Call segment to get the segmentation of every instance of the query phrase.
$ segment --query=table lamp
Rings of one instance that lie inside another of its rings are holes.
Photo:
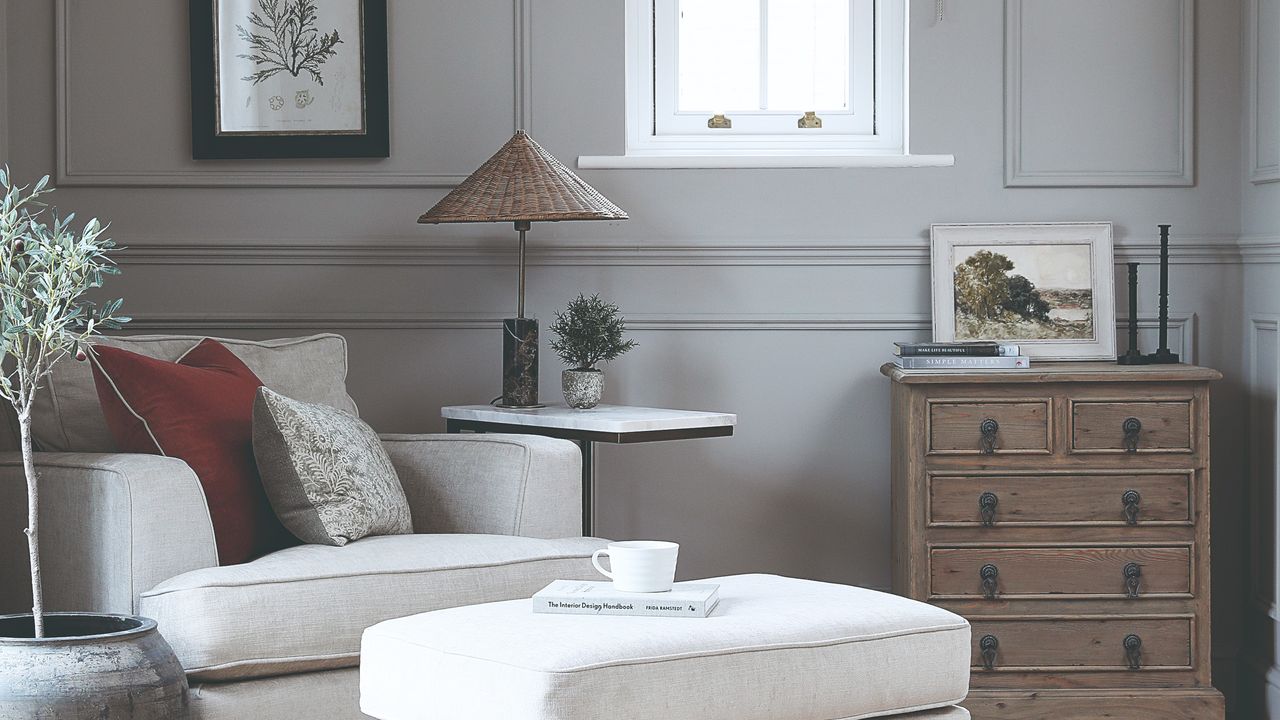
[[[548,153],[522,130],[517,130],[514,136],[494,155],[418,220],[422,224],[499,222],[512,222],[519,235],[519,268],[517,317],[503,320],[503,372],[501,406],[515,408],[541,408],[538,399],[538,324],[536,319],[525,317],[526,234],[534,221],[597,220],[627,220],[628,215]]]

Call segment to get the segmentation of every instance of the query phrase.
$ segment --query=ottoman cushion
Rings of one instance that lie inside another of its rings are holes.
[[[361,709],[383,720],[439,718],[550,720],[698,718],[702,720],[827,720],[900,714],[955,705],[968,693],[970,631],[966,620],[945,610],[892,595],[859,588],[766,575],[747,575],[709,579],[722,587],[719,608],[707,619],[585,616],[534,614],[527,599],[442,610],[384,622],[365,630],[362,642]]]

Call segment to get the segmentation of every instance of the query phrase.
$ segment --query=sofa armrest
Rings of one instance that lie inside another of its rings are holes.
[[[40,481],[40,537],[46,609],[136,614],[139,594],[166,579],[188,571],[218,565],[212,523],[203,490],[194,472],[181,460],[161,456],[126,454],[36,453],[35,460]],[[26,486],[20,453],[0,453],[0,538],[0,612],[30,612],[29,565],[22,530],[26,524]]]
[[[572,442],[538,436],[497,434],[434,434],[430,435],[385,435],[382,439],[404,487],[411,509],[416,533],[471,533],[517,535],[541,538],[581,536],[581,453]]]

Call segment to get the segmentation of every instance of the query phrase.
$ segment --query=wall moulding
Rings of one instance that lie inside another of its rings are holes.
[[[529,264],[541,266],[640,266],[661,267],[716,266],[928,266],[929,242],[919,237],[859,241],[806,240],[679,243],[663,241],[540,240],[529,245]],[[483,266],[516,262],[515,242],[491,239],[437,241],[426,237],[383,238],[364,241],[341,240],[305,241],[240,239],[181,243],[156,238],[122,237],[116,239],[124,248],[118,257],[123,265],[214,265],[251,266],[270,265]],[[1238,264],[1242,261],[1240,245],[1234,236],[1177,236],[1171,244],[1171,264]],[[1115,263],[1133,262],[1156,263],[1160,257],[1158,241],[1121,239],[1116,244]],[[1273,244],[1250,246],[1255,258],[1265,256],[1280,259],[1280,238],[1273,238]]]
[[[1174,39],[1179,43],[1178,83],[1179,91],[1174,110],[1178,118],[1178,126],[1176,155],[1179,159],[1177,167],[1161,168],[1100,168],[1088,170],[1033,170],[1026,168],[1023,126],[1023,0],[1005,0],[1005,187],[1125,187],[1194,186],[1195,130],[1195,0],[1178,0],[1180,7],[1179,37]]]
[[[1251,314],[1249,318],[1248,341],[1248,387],[1250,398],[1248,418],[1249,436],[1249,474],[1248,503],[1251,509],[1250,528],[1250,542],[1249,603],[1256,611],[1272,620],[1277,619],[1276,602],[1280,595],[1280,576],[1272,566],[1277,558],[1277,538],[1274,534],[1274,519],[1280,517],[1276,504],[1280,498],[1274,491],[1277,472],[1275,452],[1278,440],[1275,429],[1280,426],[1275,403],[1280,382],[1280,316],[1269,314]],[[1271,346],[1271,362],[1261,362],[1264,342]],[[1259,428],[1270,428],[1270,437],[1259,437]],[[1266,528],[1271,528],[1272,537],[1263,537],[1261,533]],[[1257,552],[1264,547],[1272,549],[1269,553]],[[1270,413],[1271,417],[1264,417],[1263,412]]]
[[[1276,106],[1269,108],[1270,118],[1259,103],[1264,73],[1260,72],[1260,57],[1264,46],[1273,47],[1280,46],[1280,19],[1271,27],[1263,27],[1261,20],[1261,7],[1263,2],[1276,3],[1276,0],[1249,0],[1249,17],[1246,62],[1248,112],[1248,153],[1251,182],[1258,184],[1280,181],[1280,87],[1272,89],[1277,99]],[[1259,140],[1262,128],[1268,125],[1276,137],[1274,152],[1271,157],[1263,158]],[[1272,68],[1270,81],[1280,86],[1280,71]]]
[[[451,188],[461,183],[471,172],[431,172],[423,173],[333,168],[310,170],[298,162],[262,160],[263,169],[218,169],[218,165],[187,169],[183,168],[151,171],[84,168],[76,163],[73,153],[73,127],[69,101],[72,90],[70,50],[74,45],[72,35],[71,0],[55,0],[55,107],[56,129],[55,179],[57,185],[67,187],[248,188]],[[512,50],[516,68],[512,92],[512,131],[524,127],[530,122],[532,65],[529,32],[532,20],[529,0],[513,0]],[[4,151],[4,121],[0,118],[0,151]],[[0,53],[0,91],[3,87],[3,53]],[[4,27],[4,4],[0,2],[0,28]],[[352,165],[372,165],[371,161],[353,160]],[[184,96],[180,101],[185,107],[190,101]],[[0,109],[4,98],[0,93]],[[392,112],[396,101],[392,97]]]
[[[1243,262],[1250,263],[1271,263],[1280,262],[1280,235],[1250,235],[1241,237],[1239,241],[1240,252]]]
[[[127,328],[129,332],[189,332],[198,334],[215,331],[310,330],[410,331],[417,330],[490,331],[500,327],[505,314],[387,313],[383,312],[279,314],[250,313],[218,315],[144,312],[137,315]],[[634,331],[690,331],[713,332],[725,331],[890,332],[928,332],[931,328],[931,320],[928,314],[748,314],[628,314],[627,329]],[[1198,316],[1194,313],[1170,313],[1170,326],[1180,353],[1194,363],[1197,352]],[[1156,330],[1159,325],[1158,317],[1141,316],[1138,325],[1142,330]],[[1117,333],[1125,329],[1127,317],[1117,321]]]
[[[130,331],[160,332],[226,330],[304,330],[326,328],[337,330],[476,330],[491,331],[501,327],[505,314],[393,313],[331,313],[317,312],[302,314],[229,314],[225,315],[141,313],[127,326]],[[637,315],[627,317],[628,330],[637,331],[904,331],[929,330],[930,320],[927,315],[915,314],[890,315],[824,314],[775,315],[769,314],[661,314]]]

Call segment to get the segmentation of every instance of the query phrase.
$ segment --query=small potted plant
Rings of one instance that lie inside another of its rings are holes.
[[[0,394],[16,411],[21,437],[21,452],[28,496],[27,543],[31,570],[32,613],[0,616],[0,718],[46,718],[50,720],[106,716],[134,720],[171,719],[187,717],[188,689],[183,668],[152,620],[140,617],[82,612],[45,612],[41,582],[39,480],[31,433],[33,398],[55,364],[82,351],[80,347],[102,328],[117,328],[129,318],[115,316],[122,302],[114,299],[99,306],[83,298],[86,293],[101,286],[105,276],[119,272],[108,255],[116,246],[104,236],[105,229],[95,218],[79,229],[72,227],[73,216],[43,220],[41,198],[49,192],[47,176],[30,189],[12,184],[6,168],[0,171],[0,334]]]
[[[557,311],[550,329],[553,335],[550,346],[569,368],[562,372],[562,386],[566,404],[576,409],[591,409],[599,403],[604,387],[604,372],[596,368],[597,363],[612,361],[637,345],[634,340],[624,339],[625,323],[617,306],[603,300],[596,294],[589,298],[581,294],[571,301],[563,312]]]

